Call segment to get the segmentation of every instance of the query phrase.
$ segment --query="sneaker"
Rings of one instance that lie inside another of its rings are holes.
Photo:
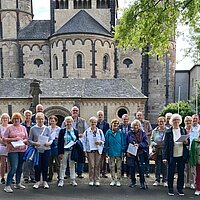
[[[26,188],[26,187],[21,184],[17,184],[13,186],[15,187],[13,188],[17,189],[21,189],[22,190]]]
[[[195,189],[195,184],[191,184],[190,187],[191,189]]]
[[[184,196],[184,194],[182,190],[181,190],[176,193],[180,196]]]
[[[58,185],[58,187],[63,187],[64,185],[64,180],[59,180]]]
[[[71,185],[75,187],[76,186],[78,185],[76,181],[74,180],[72,180],[71,183]]]
[[[196,190],[194,194],[196,195],[194,196],[199,196],[200,195],[200,191]]]
[[[93,186],[94,184],[95,183],[91,181],[90,183],[89,181],[89,186]]]
[[[115,181],[111,181],[110,186],[115,186]]]
[[[183,188],[185,189],[186,188],[186,184],[184,182]]]
[[[156,180],[153,184],[153,186],[159,186],[161,184],[157,181]]]
[[[98,181],[96,181],[95,184],[95,186],[99,187],[100,186],[100,182]]]
[[[34,190],[35,189],[38,189],[40,186],[40,181],[39,181],[37,182],[33,185]]]
[[[121,185],[121,184],[118,180],[116,183],[117,188],[118,187],[122,186]]]
[[[4,191],[8,193],[12,193],[13,191],[11,187],[9,186],[5,186],[4,189]]]
[[[163,186],[166,187],[168,187],[168,183],[167,182],[163,182]]]
[[[174,196],[174,192],[173,191],[169,191],[168,194],[170,196]]]
[[[1,180],[1,184],[5,184],[5,179],[3,177]]]
[[[44,180],[43,185],[44,190],[45,189],[49,189],[49,186],[46,180],[45,182]]]
[[[129,187],[133,187],[132,188],[137,186],[136,183],[131,183],[130,182]]]

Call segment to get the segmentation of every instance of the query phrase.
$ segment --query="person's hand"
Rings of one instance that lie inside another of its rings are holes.
[[[103,143],[101,141],[97,142],[99,141],[95,142],[96,145],[101,145]]]
[[[187,144],[188,144],[188,140],[187,139],[182,143]]]
[[[139,144],[134,144],[135,147],[139,147]]]
[[[28,140],[26,139],[24,139],[23,142],[25,145],[28,145]]]
[[[163,162],[166,166],[168,163],[169,162],[165,159],[164,158]]]
[[[36,142],[35,141],[34,146],[39,147],[40,145],[40,143],[39,142]]]
[[[63,154],[59,154],[58,157],[59,160],[62,160],[63,158]]]
[[[44,144],[45,147],[49,147],[51,144],[52,143],[48,142]]]
[[[12,139],[15,141],[23,140],[22,139],[22,138],[18,136]]]

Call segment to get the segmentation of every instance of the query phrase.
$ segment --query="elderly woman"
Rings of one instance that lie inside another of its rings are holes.
[[[91,117],[89,120],[89,128],[84,132],[82,140],[84,152],[85,152],[88,159],[89,169],[89,185],[92,186],[94,185],[98,187],[100,184],[99,179],[100,181],[100,173],[101,155],[103,150],[104,144],[105,139],[102,130],[97,128],[97,118],[95,117]]]
[[[159,117],[157,120],[158,126],[152,131],[151,142],[152,151],[156,153],[157,154],[157,158],[155,162],[155,175],[156,179],[154,183],[153,182],[153,186],[156,186],[160,185],[160,176],[162,172],[162,178],[163,186],[165,187],[169,186],[167,184],[167,166],[162,162],[163,158],[163,151],[164,139],[167,128],[165,126],[165,117]]]
[[[51,147],[50,147],[53,141],[51,137],[50,129],[45,125],[44,126],[45,117],[43,113],[39,112],[36,115],[36,125],[30,128],[29,143],[33,146],[37,148],[39,153],[39,160],[38,165],[35,165],[35,178],[36,182],[33,186],[33,188],[37,189],[40,187],[40,183],[41,175],[42,173],[43,183],[43,187],[48,190],[49,186],[47,182],[48,167],[49,159],[51,151]]]
[[[117,119],[113,119],[111,122],[111,129],[110,129],[106,132],[105,139],[105,149],[106,153],[109,157],[110,165],[111,176],[112,180],[110,184],[110,186],[114,186],[116,184],[117,188],[121,186],[120,179],[121,179],[121,175],[122,157],[125,149],[126,143],[126,137],[125,133],[121,131],[122,130],[118,128],[119,124],[119,122]],[[116,163],[117,171],[117,177],[115,177],[115,165]]]
[[[135,187],[136,185],[136,180],[135,176],[136,164],[137,164],[139,171],[140,183],[140,187],[141,189],[145,189],[144,167],[145,160],[147,152],[146,150],[148,146],[148,140],[146,134],[142,129],[141,127],[141,123],[139,120],[135,120],[131,123],[131,127],[132,129],[128,132],[127,137],[127,145],[130,146],[134,146],[137,150],[138,151],[134,154],[131,154],[127,149],[127,163],[130,167],[131,177],[131,182],[129,186],[130,187]]]
[[[163,153],[163,163],[167,165],[168,163],[168,195],[172,196],[174,195],[174,191],[173,187],[174,177],[176,166],[177,166],[178,177],[177,180],[177,189],[178,195],[182,196],[184,195],[183,191],[184,181],[184,173],[185,163],[188,158],[189,153],[188,148],[189,143],[188,139],[183,138],[183,136],[181,140],[181,136],[185,135],[187,134],[184,128],[180,127],[180,125],[182,121],[182,117],[178,114],[173,114],[170,120],[171,128],[167,130],[166,134],[165,135]]]
[[[4,134],[9,125],[8,123],[10,120],[10,118],[8,114],[7,113],[3,113],[0,118],[1,125],[0,126],[0,167],[1,183],[4,184],[5,184],[5,178],[4,178],[6,170],[6,159],[8,154],[6,146],[6,144],[3,140]]]
[[[194,166],[191,166],[190,162],[188,162],[188,159],[185,165],[184,180],[185,184],[184,185],[184,189],[187,185],[188,184],[191,189],[195,189],[195,179],[196,175],[195,170],[196,170]],[[192,137],[195,133],[196,134],[193,128],[193,120],[191,116],[186,116],[184,120],[186,133],[189,135],[190,135],[190,139],[191,143],[194,138]],[[191,145],[190,146],[191,148]],[[190,148],[189,149],[190,151]]]
[[[21,185],[20,181],[21,179],[23,160],[23,156],[26,149],[26,145],[28,142],[28,137],[27,132],[25,127],[20,124],[22,121],[22,115],[19,113],[13,113],[11,120],[13,124],[8,127],[7,128],[4,134],[4,136],[3,141],[6,142],[8,153],[8,160],[10,164],[10,169],[8,173],[7,178],[6,185],[4,189],[5,192],[12,193],[13,191],[11,187],[11,185],[13,178],[13,177],[16,172],[16,184],[13,188],[20,189],[25,189],[25,186]]]
[[[192,167],[196,167],[196,188],[195,195],[198,196],[200,195],[200,128],[198,132],[198,137],[193,139],[192,142],[190,154],[190,163]]]
[[[51,145],[51,154],[49,162],[49,175],[48,180],[49,182],[52,181],[54,172],[54,167],[57,174],[58,179],[59,178],[60,164],[60,162],[58,158],[58,139],[59,133],[61,129],[58,125],[57,127],[58,118],[54,115],[52,115],[51,117],[50,115],[49,122],[50,126],[49,127],[51,134],[52,139],[53,141]]]
[[[70,174],[71,183],[73,186],[77,186],[77,184],[75,180],[75,163],[71,158],[72,149],[78,139],[78,136],[79,134],[77,130],[73,128],[72,123],[73,125],[73,119],[71,116],[67,116],[64,121],[65,123],[65,128],[61,129],[59,133],[58,142],[58,156],[60,160],[60,179],[58,185],[58,187],[63,187],[64,185],[64,178],[67,165],[67,161],[69,160]]]

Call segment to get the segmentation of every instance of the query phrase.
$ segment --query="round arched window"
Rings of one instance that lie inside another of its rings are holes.
[[[124,114],[128,114],[128,112],[126,108],[121,108],[117,111],[117,115],[119,118],[123,118],[122,117]]]

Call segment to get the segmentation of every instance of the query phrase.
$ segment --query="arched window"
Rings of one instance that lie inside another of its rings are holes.
[[[77,66],[76,64],[77,68],[83,68],[83,63],[82,65],[83,61],[82,56],[83,55],[79,54],[77,56]]]
[[[104,55],[103,60],[103,70],[108,70],[109,68],[109,57],[106,53],[106,55]]]
[[[59,70],[58,69],[58,58],[56,54],[54,54],[53,59],[53,71]]]
[[[42,65],[43,63],[44,62],[40,59],[35,59],[34,62],[35,66],[36,64],[39,69],[40,65]]]
[[[123,118],[121,117],[125,114],[129,114],[128,113],[127,109],[123,107],[124,108],[120,108],[117,112],[117,116],[120,118]]]
[[[123,65],[124,63],[127,67],[128,69],[132,63],[133,65],[133,61],[131,59],[127,58],[123,61]]]

